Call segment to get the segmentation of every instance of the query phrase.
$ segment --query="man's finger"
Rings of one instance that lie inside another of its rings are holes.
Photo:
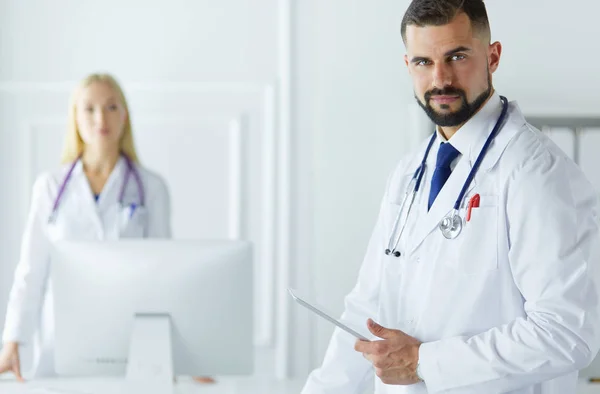
[[[372,355],[381,355],[389,353],[390,345],[389,341],[380,340],[378,341],[369,341],[371,342],[363,341],[357,341],[355,344],[354,349],[358,352],[364,353]]]
[[[381,345],[379,344],[383,341],[369,341],[357,340],[355,343],[354,349],[358,352],[360,352],[366,354],[375,354],[378,350],[379,352]]]
[[[365,353],[369,353],[371,346],[370,346],[372,342],[357,340],[355,343],[354,349],[358,352]]]
[[[370,332],[376,336],[383,339],[388,339],[394,336],[396,330],[392,330],[384,327],[375,322],[371,319],[369,318],[367,322],[367,326]]]

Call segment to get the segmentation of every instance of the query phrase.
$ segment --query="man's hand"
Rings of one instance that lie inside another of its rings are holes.
[[[366,341],[358,340],[355,345],[355,350],[362,353],[374,365],[376,374],[384,384],[399,385],[408,385],[418,383],[420,380],[417,375],[416,371],[418,363],[418,355],[421,342],[399,330],[390,329],[383,327],[369,319],[367,325],[371,333],[384,340],[370,341]]]

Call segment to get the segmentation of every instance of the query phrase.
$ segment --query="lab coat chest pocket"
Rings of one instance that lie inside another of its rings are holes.
[[[145,234],[145,230],[148,218],[148,214],[146,208],[142,206],[130,205],[125,205],[119,208],[119,234],[120,238],[142,238]]]
[[[458,237],[460,241],[456,248],[457,254],[453,262],[456,273],[471,274],[483,273],[496,270],[498,266],[498,200],[497,196],[491,195],[481,195],[479,206],[472,208],[469,222],[463,215],[463,233]]]

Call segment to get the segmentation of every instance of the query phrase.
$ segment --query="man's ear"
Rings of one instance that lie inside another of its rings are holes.
[[[496,71],[499,66],[502,51],[502,47],[501,43],[497,41],[489,45],[488,52],[488,60],[489,64],[488,64],[490,72],[493,73]]]
[[[411,74],[411,69],[409,65],[409,59],[407,54],[404,55],[404,60],[408,70],[409,74]]]

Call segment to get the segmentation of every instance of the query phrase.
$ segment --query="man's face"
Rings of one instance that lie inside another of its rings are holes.
[[[487,100],[492,90],[491,75],[498,67],[501,50],[500,43],[489,44],[483,34],[474,33],[468,16],[464,13],[460,13],[448,24],[440,26],[430,26],[420,27],[410,24],[406,29],[406,42],[407,52],[405,60],[414,84],[415,96],[420,105],[436,125],[447,127],[456,127],[467,121]]]

